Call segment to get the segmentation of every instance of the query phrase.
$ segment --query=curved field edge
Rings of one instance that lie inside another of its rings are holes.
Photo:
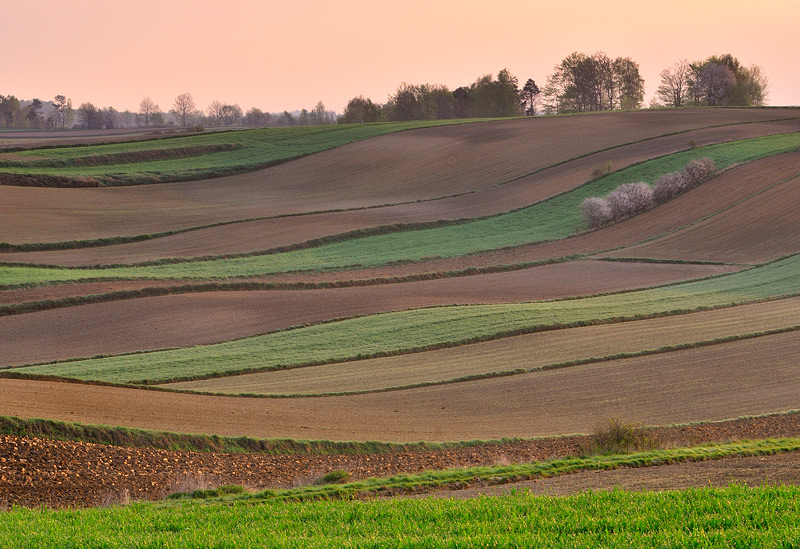
[[[89,280],[96,278],[198,278],[244,276],[308,270],[373,266],[419,261],[433,257],[454,257],[509,247],[566,238],[580,228],[582,222],[579,206],[585,197],[607,193],[622,182],[637,179],[651,180],[664,173],[678,169],[691,159],[706,156],[713,158],[719,168],[793,150],[800,145],[800,133],[738,141],[696,149],[650,161],[612,174],[542,202],[508,213],[447,226],[365,237],[288,252],[267,255],[202,261],[193,260],[136,267],[82,268],[11,266],[0,266],[0,273],[7,285],[43,282]]]
[[[44,149],[14,154],[17,156],[29,156],[42,162],[80,162],[81,158],[151,152],[155,155],[168,153],[158,152],[181,147],[203,146],[208,147],[237,145],[231,150],[204,154],[200,156],[167,160],[137,161],[119,164],[105,164],[94,167],[62,167],[44,168],[40,167],[0,166],[0,181],[27,186],[70,186],[70,181],[83,180],[105,185],[122,185],[186,181],[250,172],[368,138],[414,129],[457,124],[486,122],[493,119],[468,119],[449,121],[427,121],[321,126],[243,130],[177,137],[167,140],[141,141],[85,147]],[[153,149],[154,142],[160,146]],[[46,151],[51,158],[45,158]]]
[[[705,347],[793,332],[800,331],[800,324],[756,332],[738,333],[707,339],[696,338],[692,341],[658,346],[652,346],[634,351],[622,351],[611,354],[587,356],[568,360],[548,361],[537,365],[510,369],[494,369],[490,366],[482,367],[482,371],[463,374],[456,377],[446,377],[459,372],[443,372],[435,379],[417,381],[413,379],[413,373],[409,373],[411,380],[403,384],[387,385],[383,382],[377,382],[372,387],[360,389],[340,388],[350,383],[333,383],[328,391],[298,390],[285,386],[281,392],[272,392],[251,388],[244,392],[238,384],[236,389],[226,387],[224,383],[218,385],[213,382],[220,379],[227,380],[237,376],[228,376],[194,382],[183,382],[162,385],[158,388],[212,396],[230,396],[280,398],[309,398],[331,396],[344,396],[387,392],[458,383],[477,381],[491,378],[512,376],[544,371],[655,355]],[[334,363],[330,367],[336,368],[338,364]]]
[[[146,233],[135,235],[98,238],[94,239],[38,243],[14,244],[0,243],[0,252],[11,252],[64,250],[105,246],[132,243],[172,236],[187,232],[212,228],[226,225],[270,219],[277,216],[260,217],[232,220],[154,233]],[[495,188],[583,158],[637,144],[660,139],[681,134],[717,128],[781,121],[790,121],[796,118],[789,117],[775,120],[763,120],[727,123],[669,132],[662,135],[646,137],[642,139],[608,147],[578,155],[558,162],[552,165],[542,167],[533,171],[493,185],[488,188]],[[342,209],[326,210],[278,215],[277,217],[326,213],[332,213],[390,206],[404,203],[388,204]],[[470,194],[476,191],[468,191],[464,193],[420,200],[426,202],[450,198],[464,194]],[[341,240],[343,236],[337,235],[337,239]],[[389,230],[397,230],[391,225]],[[375,232],[388,232],[382,229]],[[366,230],[365,234],[369,234],[370,230]]]
[[[124,547],[154,545],[320,546],[415,545],[431,547],[517,545],[543,547],[584,546],[774,546],[800,537],[800,486],[702,488],[668,492],[587,492],[571,496],[535,496],[521,491],[502,496],[467,499],[395,499],[375,501],[348,501],[353,498],[414,492],[413,485],[406,486],[398,476],[392,483],[365,485],[361,493],[350,487],[334,486],[294,493],[233,496],[219,499],[136,504],[102,509],[68,510],[31,510],[16,508],[0,516],[0,541],[9,546],[46,546],[55,539],[76,546]],[[793,451],[798,442],[796,438],[688,449],[666,453],[609,457],[583,463],[563,461],[531,466],[516,476],[551,474],[558,471],[606,469],[724,458],[728,456],[756,456]],[[425,490],[429,484],[462,485],[467,481],[442,479],[407,479]],[[214,496],[213,490],[196,496]]]
[[[570,300],[492,305],[439,307],[373,315],[295,329],[213,345],[45,365],[12,368],[27,375],[41,375],[119,383],[157,383],[262,371],[423,351],[552,329],[669,315],[791,296],[800,293],[800,254],[762,266],[709,279],[636,292]]]

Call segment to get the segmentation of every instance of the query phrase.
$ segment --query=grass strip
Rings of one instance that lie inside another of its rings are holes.
[[[466,306],[446,306],[372,315],[294,329],[212,345],[44,365],[14,368],[29,375],[43,375],[118,383],[160,383],[344,361],[436,349],[545,330],[673,315],[800,294],[800,254],[761,266],[713,278],[648,290],[596,297],[556,301]]]
[[[712,158],[720,168],[785,152],[800,146],[800,133],[795,133],[726,143],[700,148],[659,158],[611,174],[551,199],[511,212],[464,223],[357,238],[288,252],[226,259],[192,260],[173,260],[167,263],[137,267],[85,268],[14,266],[0,266],[0,277],[6,285],[86,280],[98,277],[117,278],[212,278],[248,276],[305,270],[336,269],[377,266],[435,258],[455,257],[497,249],[565,238],[573,234],[583,224],[579,205],[585,197],[607,193],[625,181],[640,180],[651,181],[660,175],[678,169],[692,159],[706,156]]]
[[[427,498],[374,501],[339,501],[175,502],[80,510],[13,509],[0,515],[0,543],[5,547],[44,547],[56,545],[78,547],[524,547],[794,547],[800,539],[800,486],[764,486],[753,488],[733,484],[725,488],[700,488],[669,492],[587,492],[566,497],[536,496],[520,490],[504,496],[460,500]]]
[[[379,495],[394,495],[418,493],[444,487],[459,489],[477,483],[499,484],[564,475],[582,471],[612,470],[622,467],[645,467],[693,461],[704,461],[736,456],[740,457],[770,455],[781,452],[792,452],[800,450],[800,438],[781,438],[727,443],[714,443],[697,446],[654,450],[629,454],[570,457],[538,462],[429,471],[416,474],[406,474],[385,478],[374,478],[333,485],[317,485],[281,490],[266,490],[258,493],[238,496],[234,499],[282,499],[299,501],[313,499],[325,499],[353,497],[361,498]]]

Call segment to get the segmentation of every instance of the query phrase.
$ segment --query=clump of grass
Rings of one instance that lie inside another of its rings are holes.
[[[617,418],[612,418],[602,427],[595,430],[586,452],[592,455],[626,454],[633,452],[657,449],[661,447],[661,441],[641,424],[626,423]]]
[[[198,489],[191,492],[186,492],[174,493],[167,496],[167,499],[205,499],[216,498],[229,495],[237,495],[242,494],[246,491],[244,487],[240,485],[225,485],[214,489]]]
[[[347,481],[351,478],[351,474],[347,471],[343,470],[333,470],[321,476],[315,483],[316,484],[324,485],[325,484],[338,484],[343,483]]]
[[[698,142],[694,139],[693,139],[689,141],[689,147],[692,149],[696,148],[698,146]]]

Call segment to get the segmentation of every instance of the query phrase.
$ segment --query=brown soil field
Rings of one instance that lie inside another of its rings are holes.
[[[578,261],[541,266],[519,271],[397,284],[310,290],[230,291],[175,295],[106,302],[0,317],[0,341],[4,341],[0,365],[22,364],[70,358],[212,343],[289,327],[344,317],[433,305],[512,302],[601,293],[701,277],[736,270],[729,266]]]
[[[579,254],[592,254],[620,246],[628,246],[684,227],[797,174],[800,152],[793,152],[752,162],[728,171],[695,189],[669,202],[632,218],[598,231],[587,232],[562,240],[446,259],[424,261],[408,264],[331,272],[281,274],[258,279],[262,281],[287,282],[321,282],[367,280],[378,278],[411,276],[423,273],[437,273],[472,268],[482,268],[559,258]]]
[[[583,471],[572,474],[494,486],[485,485],[459,490],[438,490],[426,493],[425,497],[450,498],[468,498],[509,494],[511,490],[526,491],[536,495],[565,496],[590,490],[596,492],[617,489],[628,491],[651,491],[682,490],[692,488],[726,487],[732,484],[742,484],[753,487],[769,485],[800,485],[800,452],[788,452],[773,455],[752,457],[732,457],[719,460],[699,461],[640,468],[624,468],[602,471]]]
[[[193,182],[127,187],[67,189],[0,187],[0,203],[9,205],[0,241],[16,243],[57,241],[150,233],[223,221],[319,210],[320,203],[327,209],[351,208],[428,199],[486,188],[564,160],[605,148],[675,132],[713,125],[795,118],[768,132],[797,131],[800,114],[790,109],[706,109],[681,111],[648,111],[516,120],[425,129],[399,133],[358,142],[253,173]]]
[[[196,395],[46,381],[0,379],[0,415],[28,418],[36,417],[83,423],[114,425],[186,433],[213,433],[218,435],[340,440],[377,440],[401,442],[494,439],[511,436],[528,437],[587,432],[609,417],[655,425],[711,420],[797,409],[798,400],[797,358],[800,354],[800,333],[794,332],[694,349],[515,376],[384,393],[337,397],[314,397],[295,399],[246,398]]]
[[[236,484],[255,489],[305,485],[332,469],[347,469],[355,479],[419,472],[426,470],[535,461],[578,454],[588,441],[587,436],[574,436],[482,444],[452,449],[394,453],[349,455],[263,455],[196,453],[110,446],[35,438],[0,436],[0,510],[14,504],[30,507],[44,505],[52,507],[106,505],[142,499],[159,499],[167,493]],[[669,445],[770,437],[800,437],[800,417],[794,413],[711,423],[660,428],[653,430]],[[778,480],[798,454],[780,454],[761,458],[732,458],[701,463],[703,474],[732,475],[758,467],[762,479]],[[581,473],[533,482],[532,489],[571,481],[578,487],[588,476],[599,487],[602,480],[630,476],[644,483],[632,489],[640,489],[657,477],[670,479],[659,471],[676,474],[673,484],[665,483],[665,487],[674,487],[688,477],[680,472],[694,464],[619,470],[605,475],[598,473]],[[470,488],[446,494],[456,497],[473,495],[476,491]]]
[[[459,196],[432,201],[340,212],[333,212],[248,221],[193,231],[145,241],[95,248],[41,252],[7,253],[0,255],[2,261],[70,265],[91,265],[115,263],[132,263],[171,257],[194,257],[212,254],[240,253],[291,245],[326,236],[361,229],[398,223],[416,223],[492,215],[537,202],[586,182],[592,169],[609,159],[617,169],[657,156],[686,149],[688,138],[692,138],[702,145],[800,129],[798,121],[779,122],[720,127],[658,138],[600,153],[579,159],[500,186],[480,190]]]
[[[800,216],[796,208],[800,202],[800,178],[795,178],[714,216],[677,232],[644,244],[630,247],[603,255],[611,257],[640,257],[666,259],[697,260],[749,263],[766,261],[800,251]],[[797,168],[800,175],[800,163]]]
[[[314,394],[369,390],[448,380],[465,376],[532,368],[573,361],[660,348],[800,325],[800,297],[691,314],[614,324],[565,329],[531,334],[447,349],[390,357],[212,379],[166,384],[169,388],[231,394]]]

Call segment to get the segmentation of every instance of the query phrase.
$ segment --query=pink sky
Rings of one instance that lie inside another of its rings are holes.
[[[281,3],[261,0],[39,0],[32,2],[4,1],[0,23],[0,47],[4,57],[0,71],[0,94],[48,100],[61,93],[71,98],[76,106],[88,100],[101,107],[137,110],[140,100],[147,95],[167,111],[179,93],[190,92],[201,109],[213,100],[276,111],[311,108],[321,99],[328,109],[341,112],[348,99],[360,94],[382,103],[400,82],[446,84],[453,89],[506,67],[523,82],[531,77],[542,87],[555,65],[569,53],[604,51],[612,57],[629,56],[639,63],[649,100],[659,83],[658,73],[678,59],[698,60],[714,53],[731,53],[744,64],[761,64],[771,82],[769,105],[800,105],[800,64],[796,58],[800,21],[800,0],[677,0],[652,3],[622,0],[556,2],[463,0],[339,1],[298,0]]]

